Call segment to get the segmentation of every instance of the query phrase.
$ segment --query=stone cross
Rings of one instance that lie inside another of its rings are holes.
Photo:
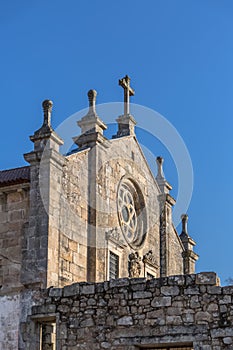
[[[119,84],[124,90],[124,114],[125,116],[129,115],[129,106],[130,96],[132,96],[136,93],[135,92],[130,86],[130,78],[127,74],[125,77],[119,80]]]

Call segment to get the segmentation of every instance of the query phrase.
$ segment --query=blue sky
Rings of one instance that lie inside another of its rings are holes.
[[[233,144],[233,2],[229,0],[150,0],[142,1],[120,0],[113,2],[102,0],[98,1],[54,0],[36,2],[22,0],[16,1],[0,2],[0,37],[1,53],[0,60],[1,126],[0,131],[1,169],[25,165],[22,155],[33,148],[28,136],[40,127],[42,119],[41,102],[48,97],[54,101],[53,118],[53,126],[57,126],[69,116],[87,106],[86,92],[91,88],[98,90],[98,103],[115,102],[122,101],[122,90],[118,85],[118,79],[126,74],[130,75],[136,93],[132,102],[154,109],[168,119],[175,127],[186,143],[193,163],[194,175],[194,190],[189,212],[189,233],[197,242],[196,252],[201,256],[197,266],[198,271],[216,271],[224,282],[229,276],[233,276],[233,260],[232,256],[233,234],[232,224],[233,172],[232,154]],[[176,188],[177,180],[172,161],[164,150],[164,155],[166,159],[165,168],[167,178]],[[159,145],[152,144],[153,151],[157,156],[162,150]],[[173,196],[177,193],[174,188]]]

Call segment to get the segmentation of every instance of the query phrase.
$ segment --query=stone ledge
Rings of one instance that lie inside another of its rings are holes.
[[[72,296],[78,294],[79,294],[80,290],[80,284],[78,283],[74,283],[74,284],[66,286],[63,289],[63,296],[65,297]],[[62,296],[62,291],[61,289],[58,291],[61,291],[61,295],[56,295],[58,296]],[[59,293],[57,290],[57,294]],[[51,294],[50,296],[52,296]]]
[[[218,286],[219,284],[219,279],[216,273],[214,272],[202,272],[197,274],[196,273],[196,278],[195,283],[198,285],[213,285]]]

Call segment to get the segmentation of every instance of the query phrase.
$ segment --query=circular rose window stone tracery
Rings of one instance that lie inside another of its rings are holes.
[[[121,228],[124,236],[128,244],[133,247],[139,247],[143,243],[145,236],[146,219],[145,214],[145,208],[144,203],[141,192],[136,187],[129,179],[124,179],[120,184],[118,192],[118,214]]]

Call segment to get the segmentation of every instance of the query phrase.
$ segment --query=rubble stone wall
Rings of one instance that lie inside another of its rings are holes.
[[[56,336],[57,350],[92,349],[130,350],[143,348],[148,349],[154,349],[166,346],[170,348],[174,347],[178,348],[184,346],[196,350],[212,350],[233,349],[233,286],[222,287],[218,285],[218,279],[215,273],[201,273],[194,275],[182,275],[148,280],[144,279],[132,279],[124,278],[101,283],[78,283],[62,288],[54,288],[47,290],[44,302],[32,308],[32,315],[28,317],[27,322],[21,325],[22,333],[25,344],[25,349],[39,349],[38,325],[49,320],[56,323]]]

